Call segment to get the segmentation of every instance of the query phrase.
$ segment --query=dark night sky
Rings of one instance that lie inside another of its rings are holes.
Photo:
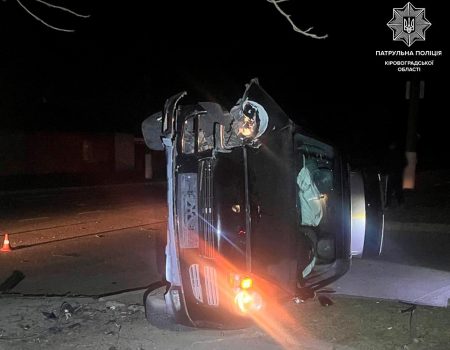
[[[52,24],[77,29],[76,33],[60,33],[45,27],[26,13],[14,0],[2,0],[0,6],[0,128],[4,130],[30,130],[123,131],[139,134],[141,120],[161,107],[168,96],[182,90],[188,90],[190,99],[215,99],[230,107],[241,96],[245,82],[257,76],[261,84],[296,121],[304,121],[313,127],[320,126],[325,134],[340,135],[339,139],[352,139],[352,143],[387,135],[389,129],[401,133],[406,122],[407,106],[404,96],[404,87],[409,75],[384,66],[384,58],[375,56],[375,50],[408,50],[405,44],[392,41],[392,35],[385,23],[392,18],[392,6],[402,7],[407,1],[370,2],[360,5],[292,0],[282,5],[300,27],[314,26],[317,34],[328,33],[329,38],[325,40],[310,39],[293,32],[285,19],[265,0],[229,1],[164,1],[151,8],[152,2],[115,2],[107,5],[99,2],[58,0],[54,2],[91,15],[90,19],[79,19],[38,4],[31,0],[21,1]],[[444,50],[444,56],[436,59],[435,66],[419,77],[426,80],[426,97],[421,106],[420,134],[424,152],[445,144],[441,141],[447,134],[441,126],[444,115],[448,116],[446,96],[448,91],[447,78],[450,52],[443,47],[448,33],[444,11],[436,1],[415,1],[413,6],[426,8],[426,16],[432,23],[425,42],[414,43],[412,50]]]

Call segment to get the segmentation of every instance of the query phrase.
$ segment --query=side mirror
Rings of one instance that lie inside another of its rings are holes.
[[[164,151],[164,146],[161,139],[162,133],[162,112],[158,112],[153,114],[146,119],[142,123],[142,133],[146,144],[151,150],[160,151]]]

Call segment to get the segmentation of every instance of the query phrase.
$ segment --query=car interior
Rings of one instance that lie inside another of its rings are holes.
[[[294,136],[294,150],[296,154],[297,193],[298,225],[300,234],[305,236],[312,249],[312,253],[308,261],[303,260],[299,262],[300,278],[305,278],[311,274],[320,273],[321,268],[333,263],[336,258],[334,230],[338,221],[335,205],[340,201],[335,190],[338,180],[334,174],[335,158],[333,147],[308,136],[297,133]]]

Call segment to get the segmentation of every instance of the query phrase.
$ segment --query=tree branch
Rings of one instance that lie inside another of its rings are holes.
[[[75,30],[73,29],[67,29],[54,26],[46,22],[38,16],[29,10],[20,0],[16,0],[16,1],[27,13],[40,22],[46,26],[50,28],[58,31],[67,32],[75,32]],[[88,18],[91,16],[89,15],[83,15],[64,7],[52,4],[42,0],[33,0],[39,3],[43,4],[49,7],[57,9],[62,11],[67,12],[75,16],[83,18]]]
[[[83,15],[76,12],[67,8],[49,3],[45,1],[41,0],[33,0],[35,1],[43,4],[49,7],[58,9],[69,13],[78,17],[84,18],[88,18],[91,16],[89,15]]]
[[[289,0],[267,0],[268,2],[273,4],[276,8],[278,12],[282,14],[288,21],[291,25],[294,31],[306,36],[316,39],[324,39],[328,37],[328,35],[327,34],[320,36],[309,32],[314,28],[312,27],[311,27],[305,30],[302,30],[296,26],[294,22],[292,21],[291,16],[283,11],[279,5],[278,4]]]

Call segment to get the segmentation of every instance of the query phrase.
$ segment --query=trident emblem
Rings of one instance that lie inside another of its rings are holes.
[[[432,25],[425,17],[425,8],[416,8],[409,2],[401,8],[393,8],[393,18],[386,24],[393,31],[393,41],[402,41],[409,47],[416,41],[425,41],[425,31]]]
[[[406,33],[410,34],[415,31],[415,21],[414,17],[404,17],[403,20],[403,29]]]

